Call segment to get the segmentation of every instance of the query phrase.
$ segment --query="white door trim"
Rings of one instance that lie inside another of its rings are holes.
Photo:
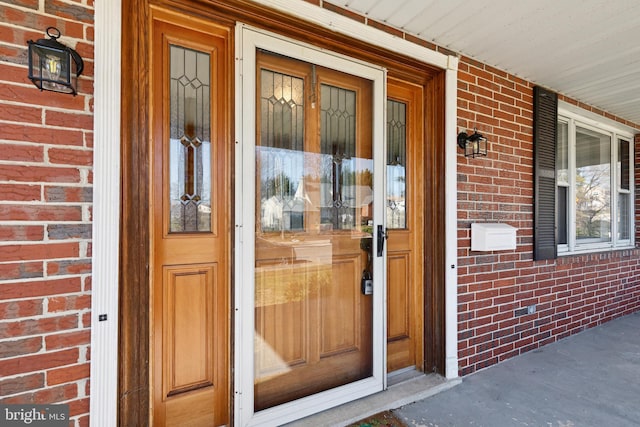
[[[458,378],[458,350],[457,287],[458,283],[457,252],[457,162],[458,148],[456,143],[457,133],[457,77],[459,58],[449,55],[445,77],[445,243],[445,369],[445,375],[447,379]]]
[[[121,1],[99,1],[95,3],[94,98],[93,196],[92,253],[91,359],[90,378],[90,426],[117,426],[118,394],[118,326],[119,322],[118,305],[120,230],[120,158],[121,52]]]
[[[253,412],[254,366],[254,293],[255,185],[255,102],[256,50],[261,49],[365,78],[373,82],[373,104],[374,188],[379,189],[374,192],[374,231],[378,225],[384,226],[385,138],[386,73],[384,69],[331,52],[284,38],[266,31],[239,24],[236,31],[237,48],[236,55],[238,59],[236,79],[238,83],[236,98],[237,111],[236,132],[237,137],[236,158],[242,174],[236,177],[236,219],[235,310],[235,387],[234,391],[236,426],[279,425],[382,390],[385,384],[386,318],[386,285],[385,266],[386,256],[374,257],[373,268],[374,285],[373,302],[373,373],[372,377],[256,413]],[[376,253],[375,238],[373,252]]]

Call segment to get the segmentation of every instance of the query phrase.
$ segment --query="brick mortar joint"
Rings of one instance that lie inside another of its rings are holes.
[[[22,279],[4,280],[0,280],[0,285],[33,283],[45,282],[77,278],[82,281],[93,276],[93,272],[88,272],[86,273],[78,274],[56,275],[51,275],[42,277]],[[58,296],[65,296],[79,293],[58,293],[54,295],[49,295],[10,299],[2,299],[0,302],[9,301],[18,301],[29,300],[47,297]],[[43,260],[26,260],[29,262],[43,262]],[[14,264],[18,262],[25,262],[23,261],[15,261],[17,262],[1,263],[0,264]],[[83,292],[89,293],[92,291],[88,290]],[[85,259],[91,260],[91,258],[82,258]],[[78,258],[73,258],[71,259],[75,260]]]
[[[74,310],[65,310],[49,312],[44,312],[41,314],[16,318],[10,319],[4,319],[0,320],[0,324],[19,323],[29,320],[42,320],[84,315],[91,312],[91,307]],[[43,337],[62,334],[70,332],[77,332],[85,329],[90,331],[90,326],[79,326],[69,329],[58,330],[46,332],[41,332],[28,335],[21,335],[0,340],[0,342],[12,342],[22,339],[39,337]],[[0,303],[19,301],[23,300],[0,300]],[[76,294],[74,295],[91,296],[89,292],[81,294]],[[64,298],[70,294],[63,294]],[[54,297],[58,297],[57,293]],[[39,298],[31,298],[35,300]]]

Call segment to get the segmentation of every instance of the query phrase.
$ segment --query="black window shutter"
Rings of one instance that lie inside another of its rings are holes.
[[[556,172],[555,167],[558,101],[556,93],[547,90],[536,86],[534,90],[534,115],[533,119],[534,137],[534,260],[556,259],[557,255],[556,230]]]

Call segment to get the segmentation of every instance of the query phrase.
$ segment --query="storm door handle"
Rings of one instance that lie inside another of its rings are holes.
[[[377,256],[379,257],[383,256],[384,247],[384,243],[388,236],[383,226],[378,224],[377,229]]]

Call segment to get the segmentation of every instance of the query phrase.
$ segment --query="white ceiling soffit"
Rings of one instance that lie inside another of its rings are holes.
[[[372,19],[400,29],[441,46],[548,88],[640,125],[640,0],[384,0],[323,0],[337,6],[360,13]]]

